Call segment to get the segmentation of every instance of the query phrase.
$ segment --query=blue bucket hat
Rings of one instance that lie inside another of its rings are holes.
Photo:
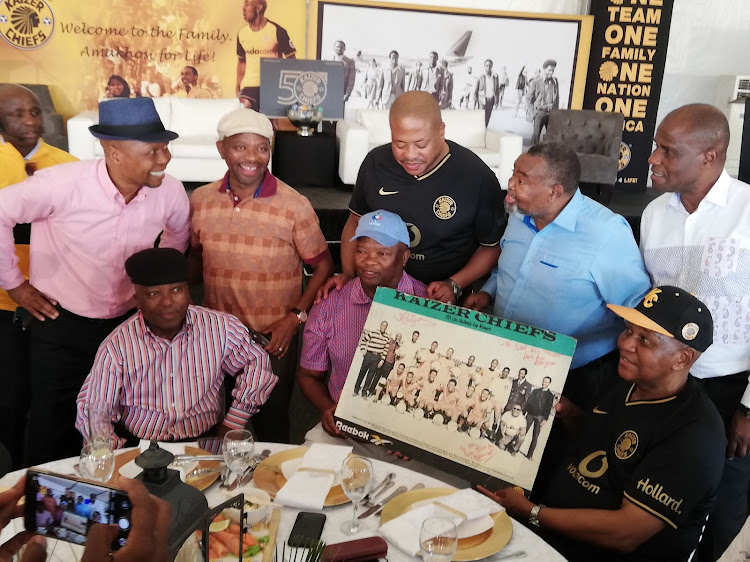
[[[96,138],[108,140],[134,140],[144,142],[167,142],[178,138],[179,134],[165,129],[151,98],[140,97],[129,99],[112,99],[99,102],[99,124],[88,127],[90,131]]]

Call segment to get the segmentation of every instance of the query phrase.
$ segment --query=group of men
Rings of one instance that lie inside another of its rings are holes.
[[[295,374],[295,332],[305,323],[297,377],[304,395],[322,413],[321,429],[339,436],[332,416],[362,334],[375,289],[380,286],[480,310],[490,306],[498,316],[573,336],[578,342],[557,414],[582,435],[550,477],[545,504],[535,503],[510,489],[493,494],[512,514],[542,527],[560,549],[571,548],[576,560],[600,556],[600,547],[633,558],[685,559],[696,544],[707,515],[712,513],[701,546],[703,559],[717,558],[747,517],[750,428],[746,288],[748,188],[723,171],[729,132],[722,112],[705,105],[689,105],[670,113],[658,127],[651,162],[653,187],[666,193],[647,207],[641,225],[641,253],[625,220],[579,193],[580,163],[571,148],[553,143],[534,145],[516,161],[505,201],[511,216],[503,214],[498,179],[473,153],[445,138],[438,100],[428,91],[406,92],[394,100],[390,113],[392,143],[373,149],[362,164],[342,236],[342,273],[333,278],[331,260],[310,203],[267,171],[273,130],[266,117],[244,108],[219,121],[217,147],[228,166],[227,176],[196,191],[190,203],[181,184],[165,174],[173,132],[165,130],[150,99],[115,99],[100,103],[100,121],[90,131],[102,141],[104,160],[63,163],[39,171],[26,164],[43,146],[38,103],[27,89],[9,85],[0,90],[0,120],[9,169],[26,180],[0,190],[0,287],[30,314],[30,353],[7,347],[5,357],[28,356],[31,393],[25,461],[32,463],[75,454],[80,444],[75,422],[85,435],[86,403],[110,405],[115,437],[179,440],[243,427],[258,409],[269,419],[252,418],[263,440],[288,419],[287,387]],[[516,418],[529,415],[530,396],[524,407],[508,399],[500,417],[500,444],[514,452],[520,445],[505,428],[523,428]],[[29,279],[20,268],[12,231],[19,223],[32,223]],[[205,308],[189,305],[188,282],[202,277],[206,289]],[[303,292],[300,280],[303,261],[315,272]],[[389,339],[371,377],[389,360]],[[220,398],[235,377],[229,408]],[[481,290],[472,293],[472,284],[489,275]],[[264,349],[252,341],[266,335]],[[279,396],[279,409],[266,409]]]

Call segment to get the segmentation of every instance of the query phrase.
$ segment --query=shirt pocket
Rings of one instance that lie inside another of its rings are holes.
[[[740,248],[740,240],[737,238],[708,238],[703,249],[701,261],[701,271],[704,276],[717,279],[722,278],[737,271]]]

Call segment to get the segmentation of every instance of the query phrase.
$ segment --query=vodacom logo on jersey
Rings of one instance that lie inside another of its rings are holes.
[[[600,486],[590,481],[589,479],[597,479],[604,475],[608,469],[608,462],[605,451],[599,450],[590,454],[580,461],[577,467],[571,463],[567,468],[568,472],[576,481],[580,485],[585,489],[594,494],[598,494],[600,490]]]

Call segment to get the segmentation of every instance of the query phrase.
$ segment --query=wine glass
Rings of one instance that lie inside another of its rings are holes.
[[[94,441],[90,441],[83,446],[79,460],[79,468],[81,475],[85,478],[101,482],[105,482],[109,481],[113,474],[115,463],[115,456],[113,450],[111,439],[105,439],[99,438]]]
[[[456,552],[458,543],[456,526],[450,519],[439,517],[432,517],[425,520],[420,531],[420,538],[421,554],[424,562],[450,562]]]
[[[344,492],[348,498],[352,501],[353,509],[353,519],[342,524],[340,528],[341,532],[347,535],[352,535],[358,533],[360,529],[359,522],[357,518],[357,508],[358,504],[369,492],[372,486],[374,473],[371,461],[369,459],[355,455],[349,455],[344,461],[340,472],[341,476],[341,485]]]
[[[222,446],[222,453],[227,466],[232,473],[236,474],[238,478],[249,468],[252,463],[252,459],[254,447],[254,440],[251,432],[247,430],[231,430],[224,435]]]

